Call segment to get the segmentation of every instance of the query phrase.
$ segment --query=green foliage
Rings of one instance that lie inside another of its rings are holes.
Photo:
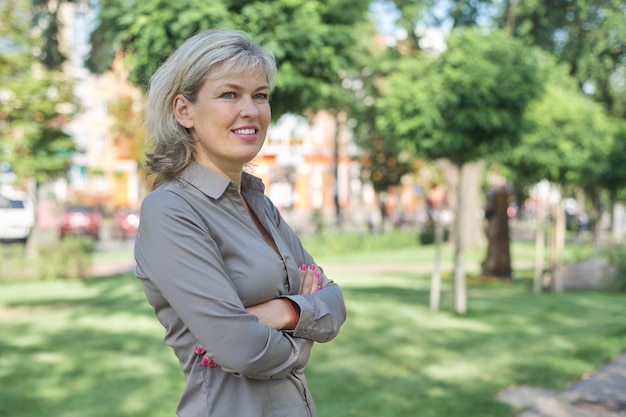
[[[44,246],[40,248],[40,254],[38,259],[39,275],[42,279],[51,280],[63,278],[77,279],[87,276],[91,266],[92,256],[95,248],[95,244],[92,239],[81,236],[71,236],[67,235],[58,245],[50,246]]]
[[[623,90],[624,63],[626,59],[626,15],[623,0],[595,0],[575,2],[564,0],[549,3],[533,0],[518,3],[516,9],[517,35],[557,56],[560,61],[567,64],[569,73],[576,78],[581,86],[585,86],[595,100],[603,104],[609,114],[625,118]]]
[[[40,46],[36,55],[39,62],[49,70],[59,70],[68,57],[61,51],[60,42],[60,34],[63,28],[60,18],[60,12],[62,1],[54,3],[47,0],[32,0],[28,3],[32,4],[31,24],[33,28],[40,32]],[[23,23],[27,21],[21,15]],[[25,11],[28,8],[21,8]]]
[[[609,263],[616,268],[616,273],[609,279],[609,288],[614,291],[626,293],[626,246],[622,245],[609,248],[604,251],[604,255]]]
[[[436,226],[432,221],[425,224],[420,230],[418,234],[420,243],[423,245],[428,245],[436,243]],[[449,239],[449,228],[445,227],[444,229],[442,225],[442,241],[446,243]]]
[[[131,69],[130,80],[141,87],[145,87],[149,78],[164,59],[183,41],[198,31],[212,27],[221,27],[225,28],[230,26],[227,9],[220,1],[193,2],[189,0],[183,0],[174,2],[162,0],[145,1],[101,0],[98,7],[98,25],[91,36],[92,49],[87,61],[88,68],[97,73],[109,68],[114,55],[113,51],[118,47],[126,56]]]
[[[385,233],[364,235],[363,233],[337,233],[327,232],[320,234],[302,235],[301,239],[305,247],[313,249],[315,257],[327,257],[331,255],[338,256],[354,253],[365,252],[374,252],[385,248],[391,250],[396,249],[417,247],[418,241],[414,231],[395,230],[394,231]]]
[[[409,153],[404,151],[400,151],[397,142],[390,140],[385,140],[384,136],[379,132],[375,131],[368,138],[369,145],[363,147],[364,155],[361,162],[361,177],[363,181],[372,183],[375,191],[380,192],[386,192],[390,187],[398,185],[404,175],[413,171],[413,166]]]
[[[599,176],[598,183],[609,191],[612,195],[617,195],[618,192],[626,187],[626,119],[611,119],[613,126],[614,138],[605,164],[602,171]]]
[[[355,1],[337,0],[331,2],[303,0],[285,0],[242,2],[236,1],[206,1],[198,3],[187,0],[168,2],[161,0],[140,1],[102,0],[98,16],[99,25],[92,35],[92,53],[88,62],[90,68],[97,73],[109,67],[112,57],[111,51],[117,48],[125,54],[131,67],[131,81],[144,88],[148,79],[165,57],[188,37],[201,30],[215,27],[245,30],[274,53],[279,65],[279,76],[272,103],[273,113],[277,117],[286,112],[300,113],[309,110],[346,107],[341,93],[339,72],[355,65],[358,55],[355,49],[357,35],[362,36],[369,2],[364,0]]]
[[[0,83],[0,147],[1,161],[9,163],[19,178],[34,178],[41,181],[64,174],[71,155],[76,149],[71,137],[62,130],[77,108],[69,78],[60,71],[49,71],[37,64],[30,52],[37,39],[28,28],[28,24],[22,17],[28,11],[26,2],[2,2],[0,6],[3,24],[0,35],[5,43],[10,46],[0,51],[0,72],[2,76]]]
[[[511,149],[516,143],[525,127],[523,115],[529,103],[541,93],[543,80],[537,70],[533,52],[520,43],[497,31],[482,32],[468,29],[450,34],[447,51],[434,58],[405,58],[385,82],[385,96],[377,104],[381,114],[379,128],[384,131],[392,131],[398,139],[410,144],[418,155],[432,160],[446,157],[458,165]]]
[[[507,162],[516,174],[520,183],[529,184],[544,179],[561,184],[594,185],[606,167],[613,143],[613,138],[610,124],[602,107],[580,92],[571,78],[545,54],[541,63],[549,77],[545,94],[530,106],[527,117],[534,127],[533,131],[526,134],[520,144],[507,155]]]
[[[0,256],[0,280],[14,280],[21,281],[44,280],[73,279],[86,277],[92,264],[95,246],[93,240],[80,236],[67,236],[66,238],[54,244],[39,245],[36,249],[36,256],[28,256],[25,252],[15,245]]]

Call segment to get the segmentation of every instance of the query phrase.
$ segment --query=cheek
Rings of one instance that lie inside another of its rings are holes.
[[[271,109],[268,104],[267,106],[261,109],[260,110],[260,119],[266,128],[268,126],[271,119]]]

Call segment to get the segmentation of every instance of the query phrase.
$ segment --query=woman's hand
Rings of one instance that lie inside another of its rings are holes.
[[[301,295],[306,295],[315,293],[317,290],[321,289],[320,280],[320,274],[316,270],[316,266],[313,264],[307,267],[306,265],[301,265],[300,268],[301,283],[299,293]]]
[[[200,345],[199,344],[196,348],[195,353],[198,355],[203,355],[202,359],[201,360],[201,364],[202,366],[206,366],[210,368],[220,367],[220,365],[215,362],[214,362],[212,358],[205,354],[206,350]]]

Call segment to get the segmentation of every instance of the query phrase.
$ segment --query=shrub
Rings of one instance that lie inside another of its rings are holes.
[[[609,282],[609,289],[620,292],[626,292],[626,247],[622,245],[618,246],[615,246],[605,251],[605,256],[609,263],[615,267],[616,271],[610,279]]]
[[[79,278],[86,275],[91,264],[91,257],[94,251],[95,247],[93,240],[82,236],[67,236],[58,243],[58,245],[42,247],[39,252],[40,254],[38,262],[40,278],[49,280],[61,278]]]

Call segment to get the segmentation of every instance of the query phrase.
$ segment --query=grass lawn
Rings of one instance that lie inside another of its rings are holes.
[[[349,317],[340,335],[332,343],[316,345],[307,373],[320,417],[409,417],[509,417],[513,415],[509,407],[494,400],[496,392],[513,384],[528,384],[559,390],[626,350],[626,294],[591,291],[571,291],[558,295],[547,293],[533,296],[527,272],[521,271],[514,283],[474,282],[469,285],[468,315],[461,317],[448,311],[449,276],[445,276],[441,313],[430,313],[428,306],[430,273],[409,270],[406,265],[432,259],[432,248],[408,247],[382,251],[340,255],[320,251],[318,261],[343,288]],[[145,300],[139,282],[130,274],[90,279],[0,283],[0,417],[172,417],[183,385],[183,378],[173,354],[162,344],[163,331]],[[468,272],[472,273],[482,253],[468,253]],[[527,247],[515,246],[513,254],[531,254]]]

